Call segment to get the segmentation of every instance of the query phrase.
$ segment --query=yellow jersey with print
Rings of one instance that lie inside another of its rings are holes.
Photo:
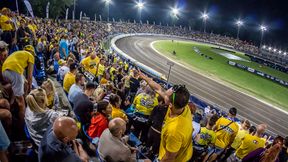
[[[111,67],[109,72],[111,80],[114,81],[115,77],[115,73],[116,69],[113,67]]]
[[[69,71],[64,77],[63,84],[63,88],[65,91],[65,92],[69,93],[70,88],[75,82],[75,75]]]
[[[175,162],[187,162],[192,156],[193,151],[192,138],[192,133],[193,129],[192,122],[192,117],[191,112],[188,106],[185,106],[184,111],[178,116],[174,117],[170,117],[171,112],[171,108],[169,108],[167,112],[164,120],[162,129],[161,133],[161,137],[159,153],[159,157],[157,157],[161,160],[165,155],[167,150],[168,151],[172,153],[177,153],[176,157],[174,161]]]
[[[140,113],[144,115],[150,115],[155,106],[159,105],[158,104],[158,100],[157,97],[152,97],[144,93],[140,93],[140,94],[136,96],[133,103],[135,107],[136,111],[136,112]]]
[[[36,32],[34,28],[31,24],[28,24],[27,27],[31,30],[34,35],[36,34]]]
[[[238,132],[239,128],[238,124],[235,122],[231,122],[231,120],[223,117],[222,117],[218,119],[215,126],[216,128],[216,139],[215,146],[220,147],[218,148],[223,148],[223,149],[227,147],[230,143],[232,143]],[[229,125],[230,124],[228,123],[232,123],[231,124]],[[230,126],[226,126],[228,125]],[[223,128],[225,129],[222,129]],[[217,131],[218,130],[220,131]]]
[[[101,75],[99,76],[103,76],[105,70],[105,66],[99,63],[98,67],[97,71],[98,69],[97,76]]]
[[[197,140],[195,142],[200,145],[206,146],[210,144],[214,144],[216,140],[216,133],[212,130],[207,129],[206,127],[202,127],[200,130],[199,134],[197,134],[196,138]]]
[[[90,56],[89,56],[85,58],[81,61],[81,63],[86,71],[88,71],[94,75],[96,75],[97,65],[99,62],[98,57],[96,57],[93,59],[92,60]]]
[[[252,134],[249,134],[245,135],[242,141],[240,146],[236,151],[236,153],[235,151],[237,157],[241,159],[242,159],[251,152],[259,148],[264,147],[265,147],[265,143],[260,137],[251,135]]]
[[[7,58],[4,62],[2,68],[2,72],[4,72],[6,70],[10,70],[15,72],[21,75],[23,74],[25,69],[27,68],[29,63],[34,64],[35,60],[34,56],[29,52],[20,50],[22,51],[17,51],[13,53],[9,56]]]
[[[117,108],[113,106],[112,107],[112,118],[116,118],[117,117],[121,118],[126,121],[128,121],[128,117],[127,116],[124,112],[124,111],[119,108]]]
[[[240,129],[242,130],[239,130],[232,144],[231,143],[231,147],[235,149],[236,150],[241,144],[241,142],[245,135],[249,133],[247,130]]]
[[[1,15],[0,18],[0,26],[3,31],[9,31],[13,30],[13,27],[11,23],[7,23],[12,20],[7,16],[5,15]]]

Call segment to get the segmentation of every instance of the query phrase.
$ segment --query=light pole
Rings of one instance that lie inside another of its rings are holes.
[[[105,0],[105,5],[107,8],[107,20],[109,23],[110,9],[110,3],[113,1],[111,0]]]
[[[169,61],[168,60],[167,64],[169,67],[169,69],[167,79],[167,88],[169,84],[169,80],[172,66],[174,66],[174,63]]]
[[[244,24],[243,21],[239,20],[236,22],[237,28],[237,39],[239,39],[239,35],[241,26]]]
[[[208,18],[209,20],[209,15],[208,14],[204,12],[201,16],[201,17],[203,20],[204,29],[204,33],[206,33],[206,23]]]
[[[73,13],[72,18],[74,22],[75,19],[75,12],[76,6],[76,2],[75,1],[77,0],[74,0],[73,3]]]
[[[138,8],[139,18],[139,22],[141,22],[142,16],[142,10],[144,7],[144,3],[140,0],[138,0],[140,1],[136,3],[136,7]]]
[[[267,27],[265,25],[261,25],[260,28],[261,32],[260,45],[261,48],[262,44],[264,36],[264,32],[267,31]]]

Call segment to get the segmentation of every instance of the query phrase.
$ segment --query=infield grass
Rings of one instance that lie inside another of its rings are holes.
[[[193,42],[176,41],[172,42],[171,40],[164,40],[162,41],[158,41],[153,43],[154,48],[161,53],[191,69],[209,77],[225,84],[240,91],[247,93],[267,102],[284,110],[288,112],[288,88],[256,75],[245,71],[235,67],[228,64],[229,59],[223,56],[218,54],[217,50],[210,48],[214,45],[210,45]],[[283,80],[288,81],[288,74],[266,67],[254,62],[249,62],[237,60],[230,60],[242,64],[266,73]],[[206,58],[198,54],[194,51],[193,47],[197,48],[204,54],[213,58],[213,60],[206,59]],[[245,56],[243,53],[237,52],[232,54],[250,61],[249,57]],[[175,55],[172,54],[173,50],[175,50],[177,54]],[[220,53],[223,50],[219,50]]]

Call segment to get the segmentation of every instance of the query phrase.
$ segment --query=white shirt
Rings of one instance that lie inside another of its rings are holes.
[[[67,68],[66,64],[65,66],[60,67],[58,71],[58,74],[56,75],[59,75],[61,81],[62,80],[63,82],[64,78],[64,77],[69,71],[70,70],[68,66]]]
[[[199,133],[201,128],[200,123],[198,123],[194,121],[192,121],[192,124],[194,129],[192,134],[192,138],[195,138],[198,133]]]

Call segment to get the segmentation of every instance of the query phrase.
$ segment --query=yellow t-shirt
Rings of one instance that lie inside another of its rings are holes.
[[[83,64],[84,69],[88,71],[94,75],[96,75],[97,65],[99,63],[99,59],[100,58],[96,57],[93,59],[92,60],[90,56],[89,56],[85,58],[81,61],[82,66]]]
[[[111,67],[109,72],[111,80],[114,81],[115,77],[114,75],[116,75],[112,73],[115,73],[113,72],[117,70],[113,67]]]
[[[68,93],[70,89],[70,88],[75,82],[75,75],[69,71],[64,77],[63,84],[63,89]]]
[[[152,98],[148,95],[144,93],[140,93],[142,94],[137,95],[135,98],[133,103],[136,109],[136,112],[138,112],[144,115],[150,115],[155,106],[159,105],[158,104],[158,99],[156,97]]]
[[[33,55],[29,52],[25,51],[17,51],[8,56],[7,58],[4,62],[2,68],[2,72],[4,72],[6,70],[10,70],[16,72],[21,75],[23,74],[25,69],[27,68],[29,62],[30,63],[34,64],[35,59]]]
[[[241,142],[245,135],[249,133],[247,130],[242,130],[244,129],[240,130],[239,130],[232,144],[231,145],[232,148],[237,149],[241,144]]]
[[[8,16],[4,15],[1,15],[0,18],[0,26],[3,31],[9,31],[13,30],[13,25],[12,27],[11,23],[5,23],[10,20],[11,20]]]
[[[216,132],[216,139],[215,146],[222,148],[226,148],[234,139],[238,132],[239,128],[238,124],[234,122],[227,127],[226,128]],[[218,119],[215,126],[216,126],[216,130],[218,130],[224,127],[230,123],[232,121],[226,118],[222,117]]]
[[[241,159],[243,158],[251,152],[261,147],[265,147],[265,142],[259,137],[248,134],[246,135],[245,135],[240,146],[236,151],[236,156]]]
[[[31,24],[30,25],[29,23],[27,27],[31,30],[33,34],[36,34],[36,32],[34,28]]]
[[[116,118],[117,117],[121,118],[126,121],[128,121],[127,115],[123,112],[124,111],[119,108],[115,108],[113,105],[112,107],[112,118]]]
[[[98,71],[97,76],[100,76],[98,75],[102,76],[103,75],[105,70],[105,66],[101,64],[99,64],[98,67]]]
[[[170,107],[168,110],[164,120],[162,129],[161,133],[161,137],[159,153],[159,158],[160,160],[165,156],[166,152],[166,150],[170,152],[175,153],[177,152],[177,155],[174,161],[175,162],[185,162],[189,160],[192,156],[193,151],[192,140],[192,132],[193,128],[192,123],[192,116],[190,110],[188,106],[186,106],[182,114],[176,117],[171,118],[170,115],[171,111]]]
[[[209,144],[214,144],[216,140],[216,133],[212,130],[207,129],[206,127],[202,127],[199,134],[198,133],[196,137],[197,141],[196,142],[201,145],[207,146]]]

